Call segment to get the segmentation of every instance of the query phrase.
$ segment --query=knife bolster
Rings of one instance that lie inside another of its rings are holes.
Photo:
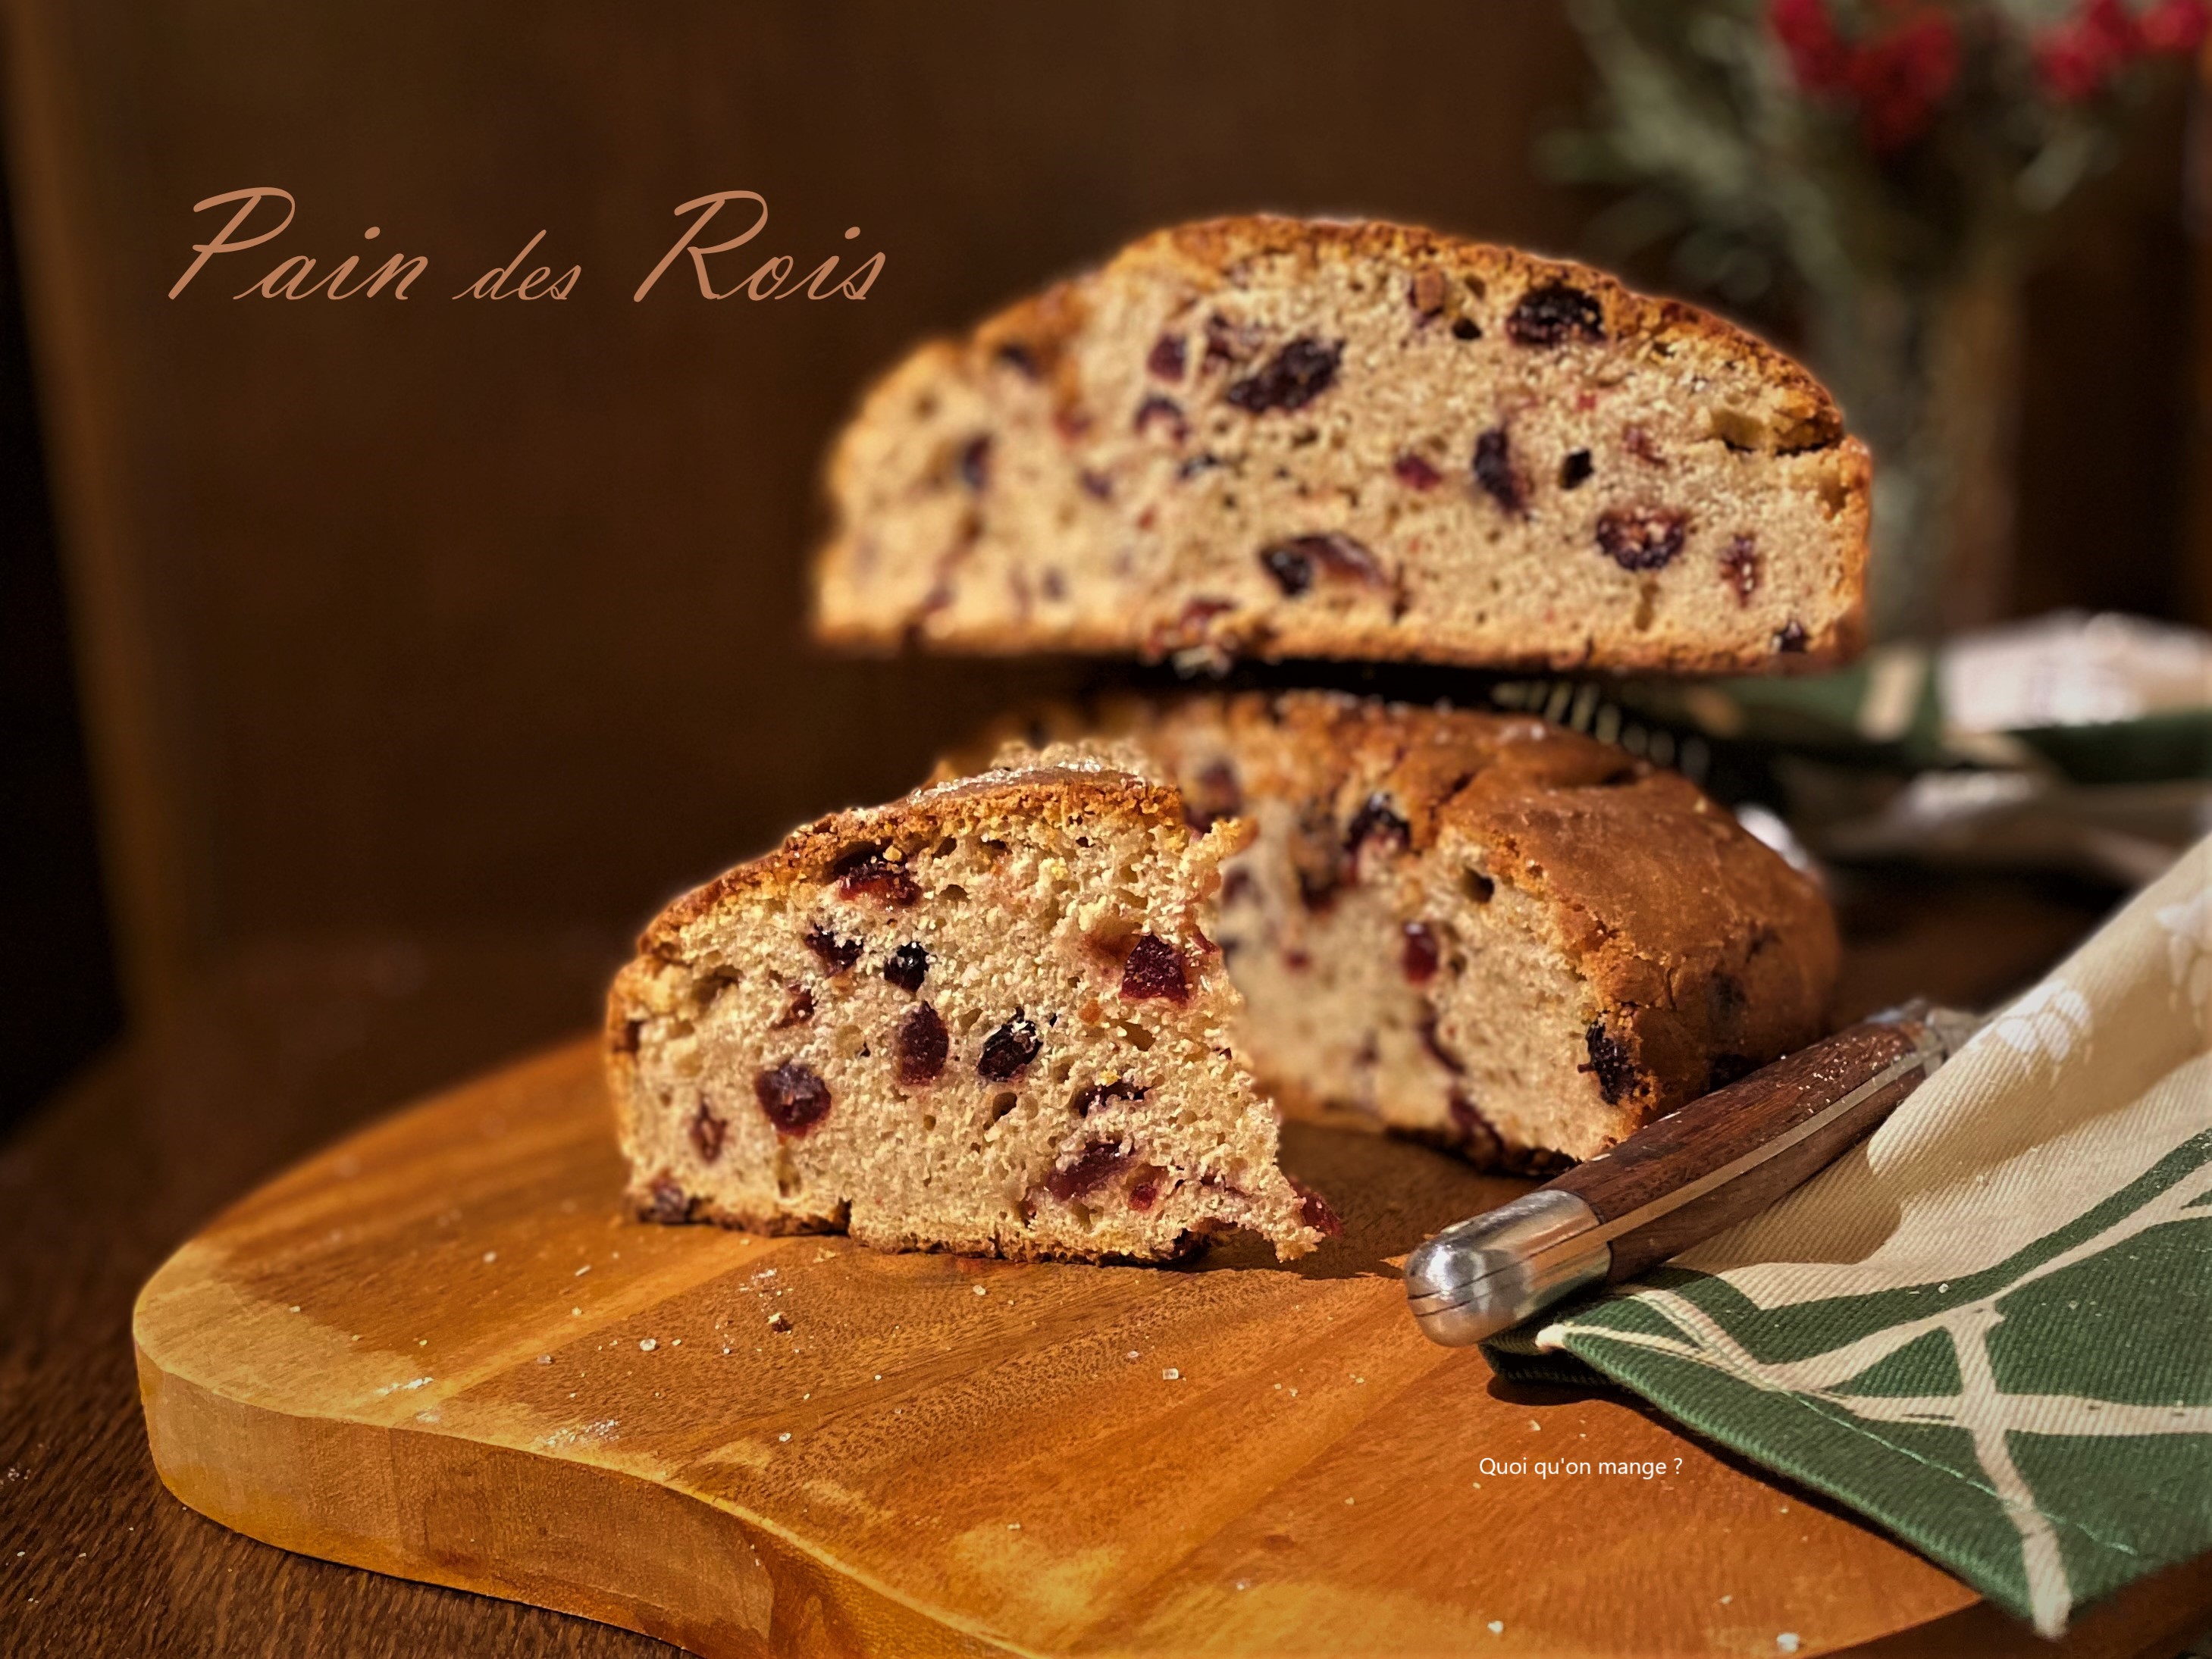
[[[1447,1228],[1413,1251],[1404,1270],[1410,1307],[1425,1335],[1444,1346],[1470,1346],[1520,1322],[1540,1310],[1584,1288],[1606,1282],[1611,1251],[1598,1233],[1599,1218],[1581,1198],[1552,1186],[1531,1192],[1504,1206]]]

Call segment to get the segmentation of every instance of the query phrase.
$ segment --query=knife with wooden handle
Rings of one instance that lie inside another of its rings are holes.
[[[1510,1328],[1575,1292],[1631,1277],[1777,1202],[1873,1130],[1980,1028],[1980,1018],[1916,1002],[1866,1020],[1789,1055],[1650,1124],[1608,1151],[1504,1206],[1445,1229],[1412,1253],[1404,1273],[1410,1308],[1425,1334],[1443,1346],[1470,1346]]]

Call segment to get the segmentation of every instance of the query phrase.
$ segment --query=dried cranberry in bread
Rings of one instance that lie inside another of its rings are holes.
[[[665,1221],[701,1218],[775,1232],[842,1229],[878,1249],[940,1249],[1018,1257],[1168,1260],[1219,1231],[1244,1228],[1267,1237],[1283,1257],[1304,1254],[1336,1223],[1277,1167],[1277,1121],[1231,1044],[1239,1001],[1212,939],[1219,860],[1242,842],[1235,823],[1194,834],[1175,790],[1092,763],[994,773],[924,789],[890,806],[829,816],[671,906],[651,924],[610,994],[610,1077],[640,1212]]]
[[[1256,828],[1251,847],[1225,865],[1219,940],[1247,1008],[1238,1035],[1261,1080],[1292,1114],[1410,1131],[1458,1146],[1479,1162],[1530,1170],[1601,1152],[1655,1117],[1817,1036],[1839,960],[1834,920],[1820,891],[1685,780],[1603,744],[1534,720],[1297,692],[1120,700],[1086,717],[1063,712],[1031,730],[1031,738],[1101,741],[1178,784],[1195,822],[1232,813]]]
[[[925,344],[874,386],[836,445],[829,473],[836,526],[816,569],[816,629],[837,643],[998,653],[1057,650],[1740,672],[1833,663],[1856,649],[1862,625],[1869,463],[1827,392],[1793,362],[1740,330],[1682,303],[1643,297],[1595,270],[1401,226],[1251,217],[1188,225],[1146,237],[1105,265],[1004,311],[962,339]]]

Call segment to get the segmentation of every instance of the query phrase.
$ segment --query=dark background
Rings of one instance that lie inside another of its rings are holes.
[[[548,964],[543,1017],[487,1022],[468,1059],[591,1018],[592,988],[657,902],[817,811],[902,789],[940,745],[1014,695],[1066,683],[1066,665],[840,662],[811,653],[798,631],[820,451],[866,379],[922,333],[954,326],[1164,221],[1252,208],[1394,216],[1566,252],[1603,201],[1536,176],[1534,140],[1585,106],[1590,76],[1559,6],[1512,0],[1456,9],[1412,5],[537,6],[22,3],[4,10],[9,240],[0,264],[0,794],[7,804],[0,967],[0,1120],[24,1110],[125,1027],[191,1018],[196,988],[331,951],[406,987],[488,948]],[[2185,204],[2190,100],[2176,94],[2149,112],[2142,144],[2075,223],[2028,295],[2018,610],[2075,603],[2212,621],[2212,582],[2189,479],[2201,445],[2203,257]],[[629,295],[678,231],[678,202],[739,186],[767,195],[769,227],[720,267],[732,282],[768,255],[889,254],[866,301],[702,302],[680,263],[643,305]],[[369,249],[430,256],[409,301],[229,299],[288,253],[331,262]],[[201,197],[261,183],[293,191],[299,216],[277,241],[213,262],[177,301],[163,295],[228,209],[193,216]],[[585,274],[565,302],[447,299],[543,228],[538,258]]]

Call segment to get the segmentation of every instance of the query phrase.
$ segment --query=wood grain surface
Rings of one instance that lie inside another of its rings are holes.
[[[253,1541],[177,1503],[161,1485],[149,1457],[129,1329],[133,1297],[154,1268],[222,1205],[308,1152],[436,1085],[586,1024],[627,940],[575,935],[447,933],[285,941],[240,954],[194,987],[177,1024],[141,1032],[0,1146],[0,1646],[14,1659],[131,1654],[139,1659],[418,1659],[429,1655],[499,1655],[503,1659],[648,1659],[676,1650],[612,1625],[322,1560]],[[1886,1006],[1917,989],[1954,1006],[1984,1006],[2039,971],[2094,916],[2043,885],[1953,880],[1936,889],[1903,888],[1878,907],[1870,890],[1846,909],[1854,1008]],[[2170,1659],[2212,1623],[2212,1584],[2200,1568],[2180,1568],[2089,1612],[2065,1643],[2046,1648],[1984,1603],[1859,1650],[1868,1659],[2040,1655],[2045,1659]],[[1828,1514],[1826,1501],[1777,1482],[1778,1501]],[[1575,1406],[1572,1395],[1529,1396],[1538,1408]]]
[[[587,1614],[709,1653],[1766,1653],[1786,1632],[1810,1655],[1911,1632],[1970,1607],[1972,1593],[1916,1556],[1601,1395],[1521,1395],[1493,1382],[1477,1355],[1431,1348],[1412,1328],[1392,1261],[1432,1228],[1519,1189],[1419,1149],[1324,1131],[1294,1132],[1287,1161],[1339,1199],[1350,1228],[1337,1247],[1287,1269],[1240,1247],[1182,1270],[1012,1264],[865,1251],[840,1238],[769,1239],[624,1221],[595,1051],[580,1042],[491,1076],[343,1140],[228,1210],[154,1275],[134,1324],[155,1462],[178,1497],[241,1531],[308,1553]],[[1537,1462],[1656,1463],[1662,1475],[1539,1476]]]

